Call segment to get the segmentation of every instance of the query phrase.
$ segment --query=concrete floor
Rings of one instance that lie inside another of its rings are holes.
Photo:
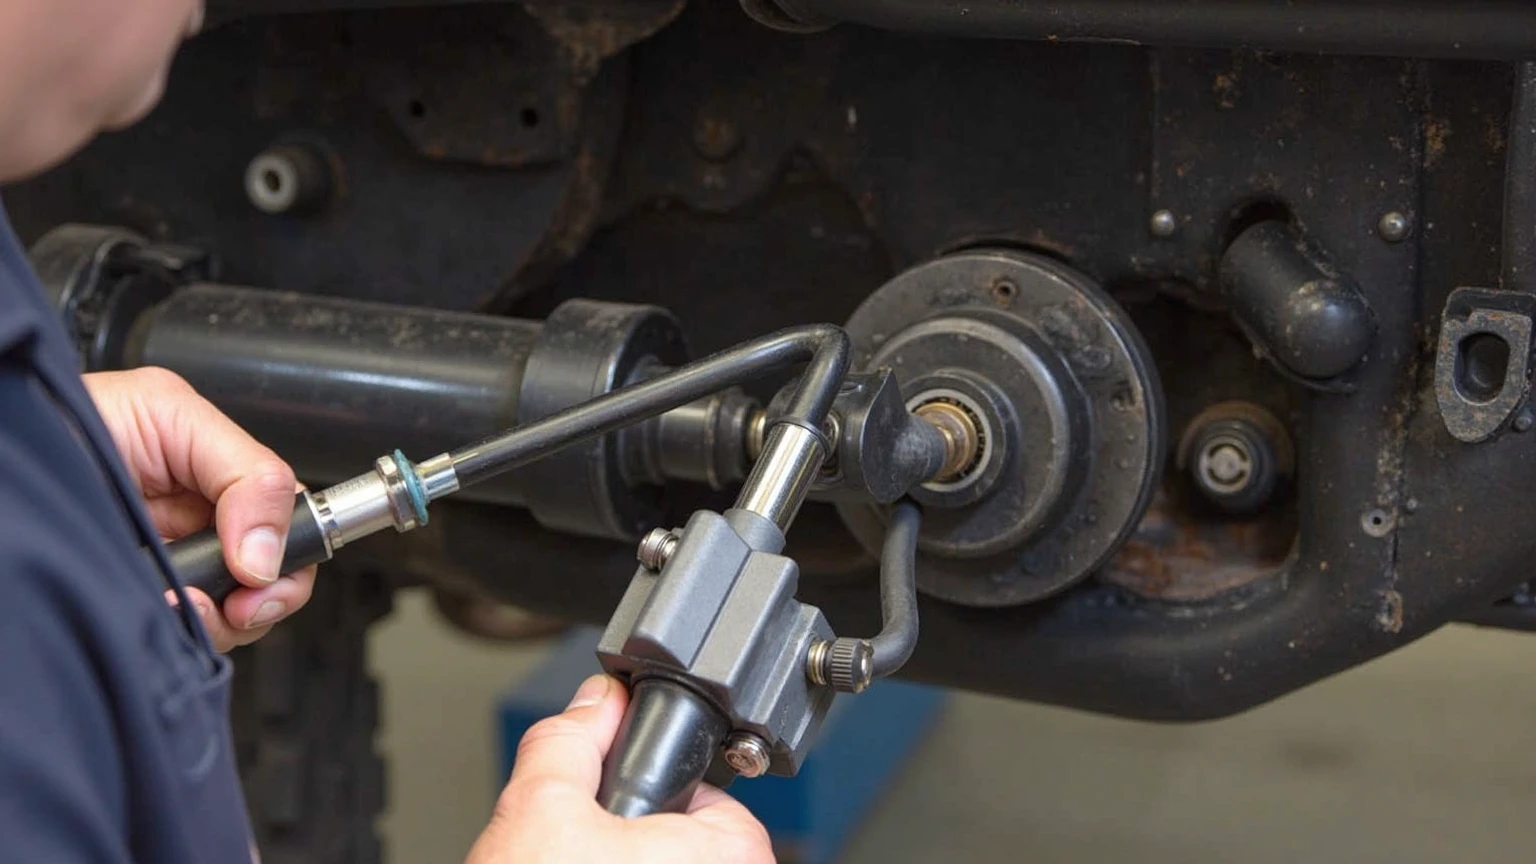
[[[1536,682],[1529,673],[1536,637],[1459,628],[1444,631],[1396,654],[1238,718],[1194,727],[1151,726],[965,694],[957,695],[936,732],[907,766],[849,848],[844,864],[908,862],[1243,862],[1492,862],[1529,860],[1529,824],[1536,804],[1536,749],[1527,746],[1536,712]],[[385,687],[383,748],[391,755],[391,807],[383,827],[393,862],[457,862],[481,827],[498,785],[492,706],[493,697],[538,660],[542,648],[489,646],[459,636],[437,622],[424,598],[411,595],[375,636],[375,660]]]

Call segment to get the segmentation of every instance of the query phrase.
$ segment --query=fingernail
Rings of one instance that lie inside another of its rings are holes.
[[[248,574],[262,582],[269,583],[277,579],[281,563],[282,543],[276,531],[269,527],[258,527],[247,532],[240,542],[238,553],[238,561]]]
[[[597,675],[587,679],[578,689],[571,702],[567,707],[566,711],[588,707],[598,704],[607,696],[612,680],[606,675]]]
[[[199,601],[192,601],[197,614],[201,618],[205,618],[209,616],[211,612],[211,606],[205,602]]]
[[[246,623],[246,629],[251,629],[273,623],[282,617],[286,609],[286,604],[277,600],[268,600],[260,605],[257,610]]]

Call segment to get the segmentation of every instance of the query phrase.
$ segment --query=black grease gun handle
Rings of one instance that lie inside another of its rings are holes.
[[[223,547],[214,529],[210,528],[170,543],[167,547],[171,562],[184,586],[200,589],[219,604],[240,584],[225,565]],[[287,574],[330,559],[331,553],[308,492],[300,492],[297,496],[280,573]]]

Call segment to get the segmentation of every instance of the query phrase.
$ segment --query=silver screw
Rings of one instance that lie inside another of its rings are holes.
[[[1410,230],[1410,222],[1404,214],[1396,211],[1391,211],[1382,215],[1378,221],[1377,230],[1380,237],[1390,243],[1396,243],[1406,239]]]
[[[667,529],[658,527],[651,530],[640,542],[636,556],[641,565],[654,572],[660,572],[675,551],[679,542],[678,537]]]
[[[1177,218],[1171,210],[1165,209],[1159,209],[1152,214],[1150,221],[1150,230],[1153,235],[1160,238],[1170,238],[1177,232],[1178,225]]]
[[[770,754],[767,744],[758,736],[748,732],[734,732],[726,739],[723,752],[726,763],[740,776],[750,778],[760,777],[767,772],[770,761]]]

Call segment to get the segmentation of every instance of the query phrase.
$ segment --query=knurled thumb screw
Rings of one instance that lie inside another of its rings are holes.
[[[667,529],[658,527],[651,530],[641,541],[636,554],[637,560],[649,571],[661,571],[677,547],[679,540],[677,536]]]
[[[873,669],[873,654],[871,645],[867,640],[843,637],[828,641],[818,641],[812,644],[807,655],[807,676],[813,683],[830,687],[838,692],[860,693],[871,684]]]

